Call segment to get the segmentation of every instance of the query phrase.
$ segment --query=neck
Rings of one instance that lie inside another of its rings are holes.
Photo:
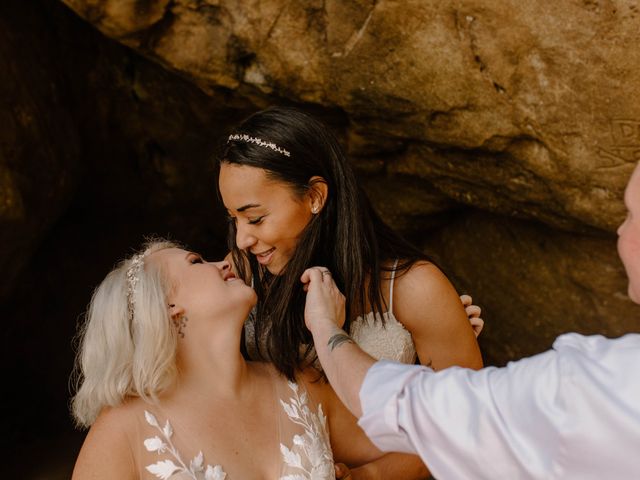
[[[177,364],[179,369],[178,382],[173,392],[176,397],[189,397],[191,402],[197,398],[201,398],[208,402],[214,399],[221,399],[239,400],[248,394],[250,371],[249,366],[242,356],[240,350],[240,333],[219,334],[213,339],[202,336],[198,338],[196,332],[187,332],[186,335],[192,334],[192,338],[179,339],[179,343],[184,342],[178,348]]]

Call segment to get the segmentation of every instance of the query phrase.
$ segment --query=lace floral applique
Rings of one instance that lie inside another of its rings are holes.
[[[289,399],[290,403],[280,400],[282,406],[291,421],[303,427],[305,433],[301,435],[294,435],[291,449],[281,443],[280,448],[286,466],[292,468],[297,473],[285,475],[279,480],[322,480],[335,479],[334,464],[327,431],[326,418],[322,410],[323,406],[319,405],[317,414],[312,413],[307,404],[307,392],[298,393],[298,384],[288,382],[289,387],[295,395]]]
[[[162,460],[150,465],[146,466],[146,470],[153,474],[158,478],[165,480],[169,479],[175,474],[181,473],[194,480],[225,480],[226,474],[220,465],[211,466],[207,465],[205,470],[203,453],[200,451],[197,456],[192,459],[188,467],[182,460],[180,454],[173,445],[171,441],[173,430],[168,420],[166,421],[165,426],[161,428],[155,416],[149,412],[145,410],[145,418],[148,424],[156,428],[161,434],[163,438],[156,436],[145,439],[144,444],[147,451],[161,453],[168,452],[178,462],[178,466],[170,459]]]

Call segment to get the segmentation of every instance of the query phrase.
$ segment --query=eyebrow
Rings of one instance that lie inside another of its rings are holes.
[[[254,208],[262,206],[258,204],[247,204],[243,206],[236,209],[237,212],[243,212],[249,209]]]

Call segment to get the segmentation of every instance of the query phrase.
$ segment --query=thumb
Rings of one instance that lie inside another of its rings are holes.
[[[340,479],[344,477],[349,471],[348,467],[345,464],[341,463],[337,463],[334,465],[335,471],[336,479]]]
[[[300,278],[301,282],[306,285],[307,284],[310,282],[311,278],[310,279],[310,274],[311,268],[307,268],[302,274]]]

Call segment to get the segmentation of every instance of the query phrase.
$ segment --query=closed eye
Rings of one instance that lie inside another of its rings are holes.
[[[192,264],[199,264],[204,263],[204,259],[198,254],[194,254],[191,254],[189,258],[189,262]]]
[[[251,225],[256,225],[261,223],[265,216],[261,216],[254,219],[251,219],[247,222]]]

